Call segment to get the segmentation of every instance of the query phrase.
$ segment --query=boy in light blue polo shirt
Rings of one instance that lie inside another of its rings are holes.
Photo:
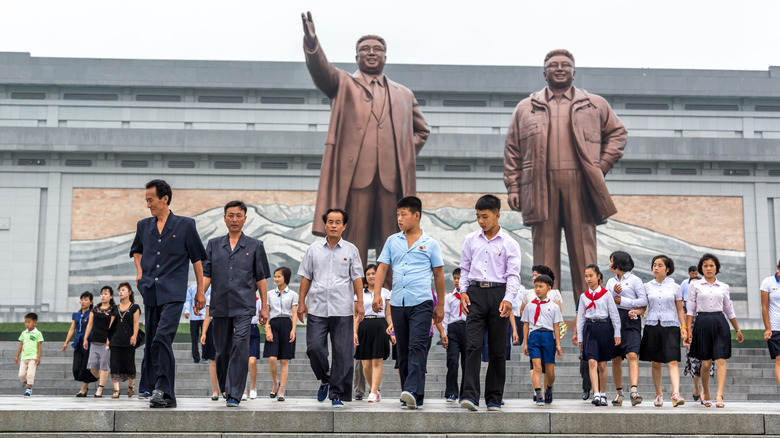
[[[387,240],[378,259],[373,306],[375,312],[382,310],[381,291],[388,268],[393,268],[393,284],[389,310],[396,337],[402,390],[401,398],[402,408],[415,409],[423,405],[425,380],[425,369],[428,354],[427,343],[431,320],[437,325],[442,321],[444,313],[445,281],[443,271],[443,262],[438,241],[423,231],[420,227],[422,204],[419,198],[411,196],[401,199],[397,204],[397,218],[400,232],[390,236]],[[437,304],[434,309],[430,283],[433,274],[437,296]]]

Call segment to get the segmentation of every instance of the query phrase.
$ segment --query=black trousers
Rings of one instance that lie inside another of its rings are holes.
[[[424,399],[426,365],[428,356],[429,334],[433,313],[433,301],[429,300],[415,306],[391,306],[391,315],[396,337],[396,343],[402,390],[415,393],[418,403],[422,403]]]
[[[228,396],[240,401],[246,385],[248,369],[250,328],[253,314],[233,317],[212,317],[213,338],[216,352],[215,360],[219,389]]]
[[[145,318],[146,340],[144,348],[144,359],[146,367],[146,376],[149,387],[154,390],[160,390],[169,398],[175,399],[175,359],[172,344],[176,334],[183,305],[183,301],[155,306],[145,306]]]
[[[463,397],[479,402],[480,386],[479,381],[484,334],[487,331],[489,360],[485,384],[485,403],[501,404],[505,382],[506,366],[506,338],[508,330],[509,320],[500,316],[499,307],[504,298],[505,286],[490,288],[480,288],[476,286],[470,286],[467,291],[471,303],[467,319],[467,333],[466,366],[463,381]]]
[[[582,391],[587,392],[591,391],[592,387],[591,380],[590,382],[589,366],[588,362],[585,358],[584,352],[581,351],[579,358],[579,371],[582,381]]]
[[[354,366],[354,343],[353,330],[354,322],[352,316],[343,316],[321,317],[309,314],[306,333],[307,347],[306,353],[309,359],[311,367],[317,379],[324,383],[330,384],[329,399],[338,398],[343,401],[352,401],[352,390]],[[330,336],[333,358],[331,367],[328,358],[328,334]]]
[[[201,347],[200,341],[203,324],[203,320],[190,320],[190,331],[192,351],[192,357],[195,362],[200,362],[201,356],[199,351],[200,345]]]
[[[449,344],[446,353],[446,362],[447,368],[445,397],[455,396],[461,399],[463,391],[463,380],[465,376],[466,350],[467,343],[466,340],[466,322],[456,322],[447,326]],[[458,367],[460,361],[461,381],[460,387],[458,384]]]
[[[145,356],[142,360],[141,371],[141,376],[139,384],[139,393],[149,392],[150,393],[153,391],[149,384],[146,364],[146,360]]]

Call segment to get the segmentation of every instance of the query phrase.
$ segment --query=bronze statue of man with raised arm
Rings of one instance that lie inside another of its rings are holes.
[[[329,208],[341,208],[348,212],[351,218],[343,237],[358,248],[361,259],[366,263],[368,248],[375,248],[378,255],[387,237],[397,232],[396,203],[400,198],[416,194],[416,157],[425,143],[430,131],[412,91],[401,85],[388,79],[383,73],[387,49],[384,39],[375,35],[367,35],[360,38],[356,46],[358,70],[352,74],[336,68],[328,61],[318,41],[310,12],[302,15],[306,64],[316,86],[330,99],[332,111],[322,164],[312,231],[319,236],[325,236],[324,224],[317,219]]]
[[[617,210],[607,189],[604,177],[623,155],[627,137],[626,128],[603,97],[573,87],[575,68],[574,56],[568,50],[553,50],[545,56],[543,75],[549,85],[520,102],[515,109],[507,134],[504,157],[504,181],[508,191],[508,202],[511,208],[522,212],[523,223],[531,226],[534,264],[548,265],[556,274],[555,287],[559,288],[561,256],[561,227],[565,231],[575,303],[586,288],[583,271],[586,265],[597,262],[596,225],[605,223]]]

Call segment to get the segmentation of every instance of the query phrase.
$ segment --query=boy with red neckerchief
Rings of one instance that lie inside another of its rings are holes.
[[[597,265],[592,264],[585,267],[585,279],[589,289],[579,297],[577,321],[577,337],[580,341],[579,346],[588,361],[590,378],[594,391],[593,404],[597,406],[607,406],[606,389],[606,362],[611,360],[617,355],[614,347],[620,345],[620,317],[616,304],[606,289],[602,287],[603,277]]]
[[[534,387],[537,406],[552,403],[553,399],[552,387],[555,379],[555,357],[562,358],[562,350],[560,342],[560,324],[563,320],[561,308],[546,297],[553,285],[553,279],[546,275],[539,275],[534,280],[535,299],[525,307],[522,317],[523,326],[524,354],[531,357],[533,368],[532,382]],[[546,378],[548,384],[542,397],[541,383],[542,365],[544,363]]]

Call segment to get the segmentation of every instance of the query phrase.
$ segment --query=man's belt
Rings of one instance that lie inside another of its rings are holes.
[[[586,320],[587,322],[596,323],[610,322],[610,319],[608,318],[595,319],[593,318],[587,318]]]
[[[469,286],[476,286],[480,288],[486,288],[501,287],[506,285],[506,283],[497,283],[489,282],[475,281],[471,281]]]

